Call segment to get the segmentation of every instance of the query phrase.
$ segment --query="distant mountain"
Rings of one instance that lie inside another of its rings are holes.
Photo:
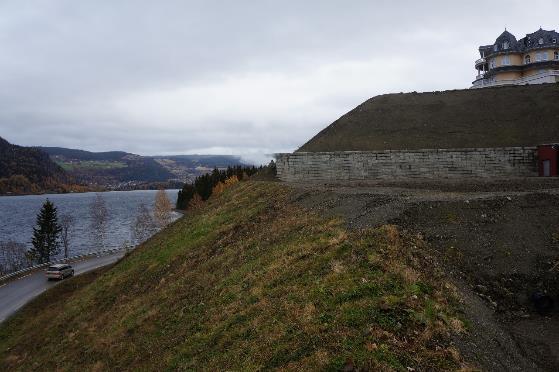
[[[169,171],[152,158],[137,155],[120,151],[102,152],[92,152],[81,150],[56,147],[41,147],[54,161],[70,174],[79,180],[88,184],[93,184],[113,188],[118,185],[124,183],[164,182],[176,178],[174,174]]]
[[[192,181],[197,176],[208,172],[216,168],[223,169],[231,166],[248,165],[241,161],[240,157],[227,155],[171,155],[169,156],[153,156],[152,158],[171,172],[178,178],[184,181]]]
[[[40,192],[48,190],[56,190],[64,184],[68,183],[70,179],[67,174],[61,167],[51,160],[47,153],[37,148],[14,145],[0,137],[0,193],[31,193]]]
[[[117,161],[130,154],[122,151],[96,152],[92,152],[83,150],[75,149],[71,149],[59,147],[41,147],[39,148],[46,152],[52,156],[58,156],[63,157],[69,159],[76,159],[86,161]]]
[[[95,152],[57,147],[41,147],[42,150],[49,154],[52,160],[77,179],[88,184],[100,185],[115,189],[119,189],[126,185],[130,187],[144,183],[163,183],[171,181],[182,183],[193,180],[196,176],[210,171],[214,168],[225,168],[229,166],[242,164],[239,157],[223,155],[183,155],[161,156],[142,156],[121,151]]]

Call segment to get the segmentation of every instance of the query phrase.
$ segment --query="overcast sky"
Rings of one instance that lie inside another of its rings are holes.
[[[505,27],[519,38],[540,28],[558,29],[559,0],[469,2],[465,1],[367,1],[237,0],[233,1],[49,0],[0,0],[0,135],[13,143],[24,145],[61,146],[95,151],[120,150],[143,154],[222,153],[258,158],[262,154],[294,150],[327,125],[368,98],[385,93],[469,88],[475,74],[474,63],[479,45],[493,43]]]

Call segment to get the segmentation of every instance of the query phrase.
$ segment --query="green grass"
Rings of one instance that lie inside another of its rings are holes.
[[[292,204],[289,188],[278,183],[244,182],[211,199],[205,206],[179,220],[109,269],[69,280],[43,294],[0,327],[0,370],[177,370],[251,370],[274,369],[303,370],[338,370],[350,364],[360,368],[406,370],[408,368],[442,370],[458,368],[462,360],[449,343],[450,334],[463,330],[463,324],[457,317],[455,292],[431,266],[418,238],[403,235],[392,225],[369,231],[347,231],[342,220],[322,218]]]

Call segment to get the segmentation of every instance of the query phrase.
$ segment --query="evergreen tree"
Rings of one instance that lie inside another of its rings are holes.
[[[40,212],[37,216],[36,225],[33,230],[33,236],[32,240],[33,248],[31,248],[28,254],[30,259],[39,263],[48,263],[52,257],[60,252],[60,244],[59,235],[62,230],[58,222],[57,214],[57,210],[53,203],[47,199],[43,205]]]
[[[194,204],[198,205],[200,202],[208,200],[212,194],[214,188],[220,183],[225,183],[228,179],[245,180],[262,169],[262,167],[258,168],[251,166],[236,166],[232,167],[230,166],[225,170],[220,170],[216,168],[210,173],[199,176],[195,178],[194,183],[190,184],[186,183],[179,192],[176,204],[177,209],[186,210],[196,194],[200,200],[196,200]]]

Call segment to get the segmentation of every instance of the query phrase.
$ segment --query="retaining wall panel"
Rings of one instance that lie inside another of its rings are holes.
[[[524,177],[537,176],[537,159],[535,147],[504,148],[486,149],[482,148],[462,149],[428,149],[408,151],[400,151],[392,150],[372,152],[342,152],[277,154],[277,174],[280,179],[286,181],[321,181],[393,179],[420,178],[430,179],[443,178],[466,178],[470,177],[497,178]]]

